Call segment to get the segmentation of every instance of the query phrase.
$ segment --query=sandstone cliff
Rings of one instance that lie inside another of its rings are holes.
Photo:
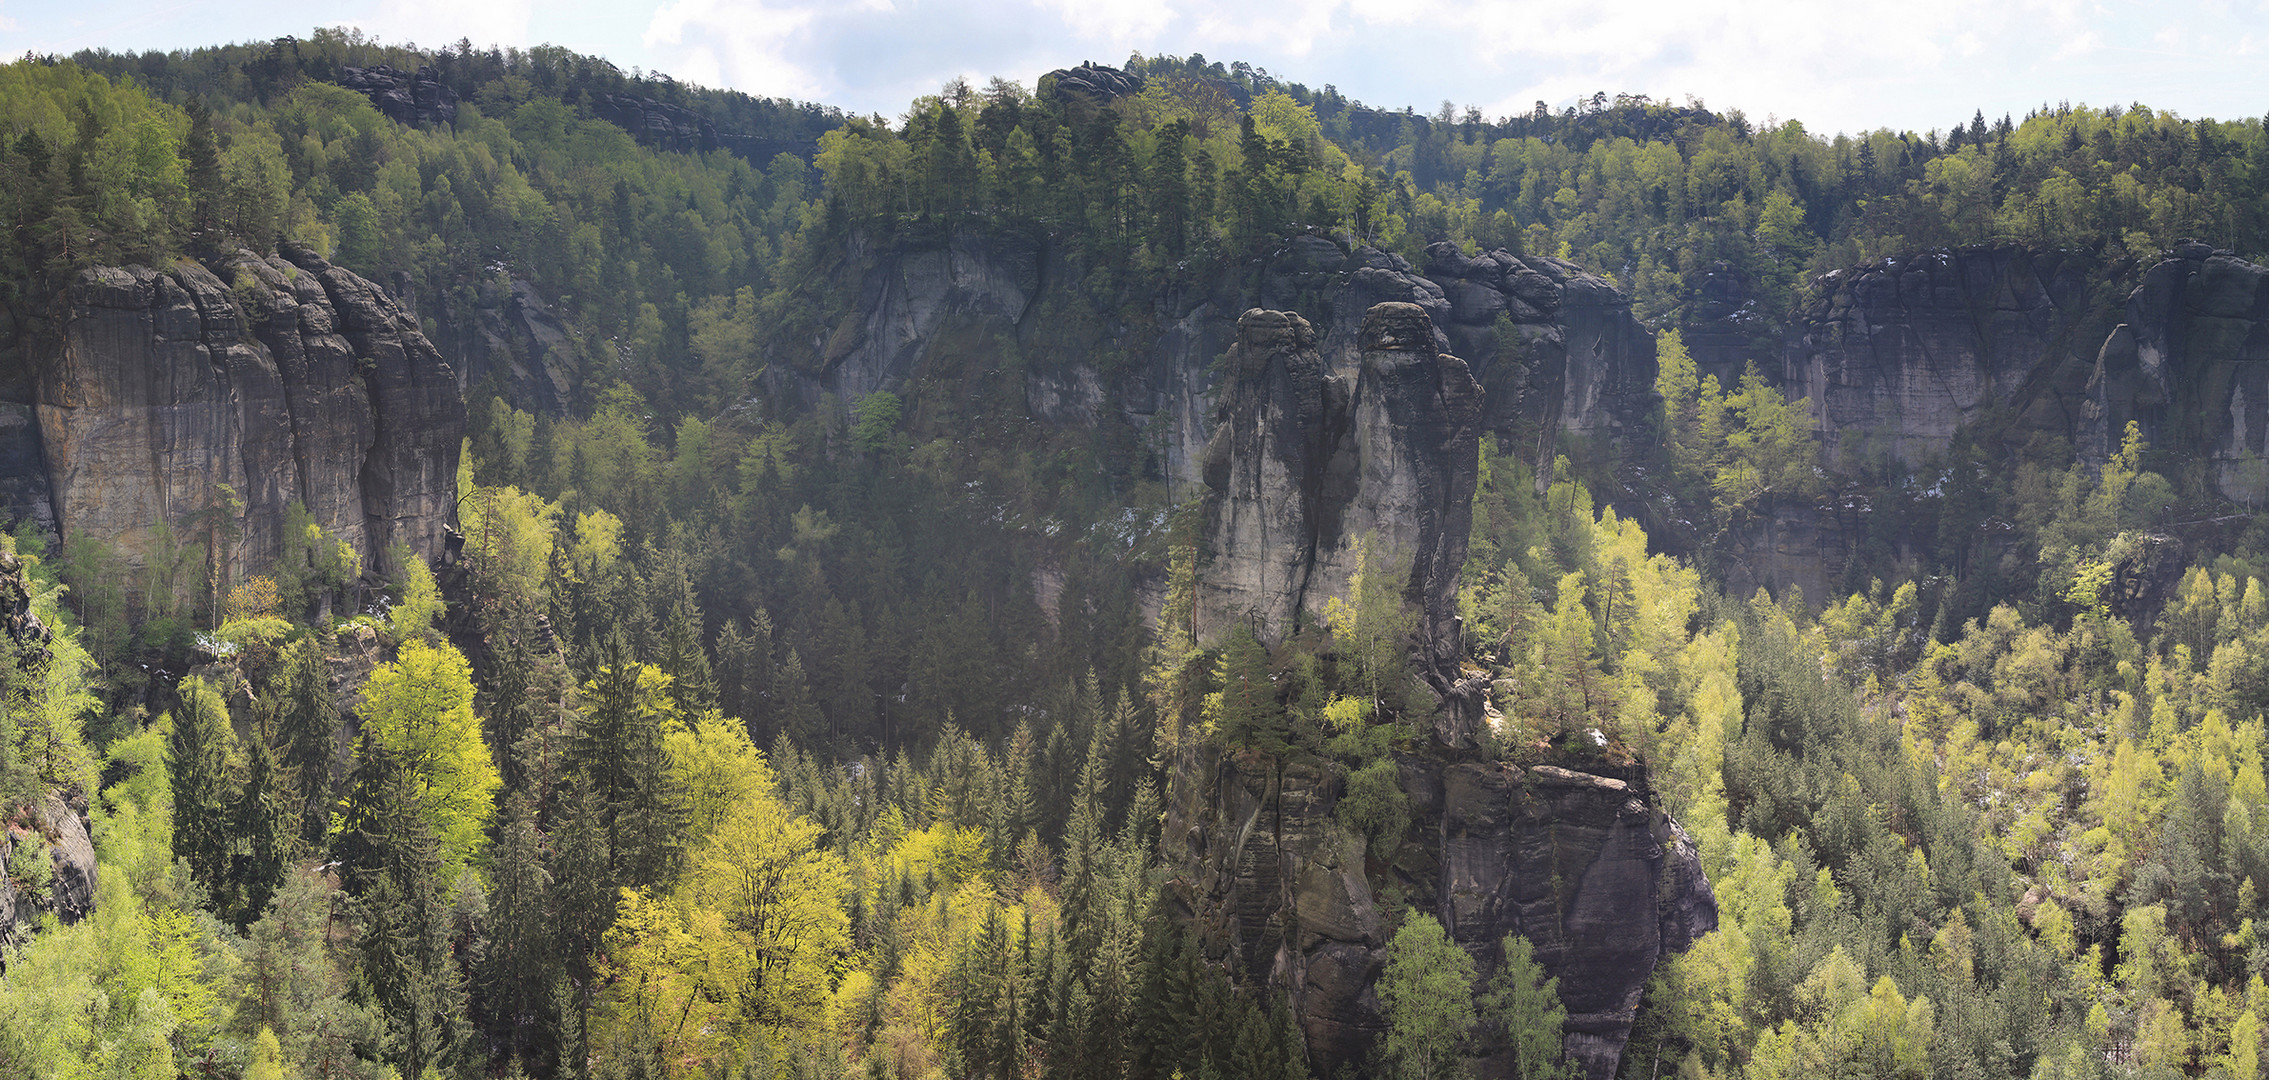
[[[1939,468],[1958,439],[1978,446],[1986,459],[2062,445],[2079,461],[2098,465],[2116,451],[2128,422],[2137,421],[2161,470],[2195,479],[2239,509],[2260,506],[2269,487],[2269,271],[2199,243],[2184,243],[2151,265],[2109,264],[2082,254],[1994,246],[1896,257],[1823,275],[1791,318],[1777,359],[1722,335],[1690,337],[1703,368],[1729,376],[1751,360],[1790,397],[1809,398],[1828,469],[1845,477],[1887,463],[1913,471],[1916,501],[1935,499]],[[1727,585],[1732,592],[1797,585],[1814,598],[1851,585],[1844,567],[1866,545],[1894,558],[1912,558],[1940,539],[1928,518],[1896,502],[1885,505],[1831,495],[1815,504],[1778,506],[1730,542]]]
[[[2269,313],[2269,270],[2198,243],[2187,243],[2145,272],[2122,310],[2122,321],[2101,338],[2090,399],[2095,411],[2083,427],[2082,450],[2099,459],[2115,451],[2127,422],[2137,421],[2154,446],[2178,448],[2202,464],[2206,477],[2224,497],[2248,507],[2259,507],[2269,495]]]
[[[1645,986],[1657,963],[1716,927],[1716,902],[1691,841],[1660,809],[1637,770],[1579,771],[1548,765],[1523,767],[1449,753],[1439,747],[1400,757],[1403,790],[1411,802],[1412,824],[1400,846],[1376,851],[1332,820],[1340,788],[1333,767],[1320,762],[1238,758],[1200,749],[1179,761],[1163,835],[1173,897],[1213,955],[1251,985],[1271,985],[1288,991],[1320,1076],[1344,1063],[1358,1065],[1384,1028],[1375,992],[1397,900],[1437,917],[1487,978],[1509,933],[1529,938],[1570,1013],[1563,1040],[1569,1057],[1597,1080],[1614,1076]],[[1507,1076],[1512,1063],[1491,1047],[1476,1064],[1484,1077]]]
[[[1821,279],[1815,299],[1797,312],[1780,380],[1789,397],[1809,397],[1828,461],[1848,466],[1860,459],[1887,457],[1912,466],[1943,455],[1956,432],[1992,419],[1998,428],[2069,433],[2084,411],[2088,377],[2103,332],[2091,327],[2091,281],[2101,269],[2078,255],[1996,248],[1915,255],[1830,273]]]
[[[1242,621],[1273,642],[1347,592],[1359,541],[1410,560],[1403,595],[1420,614],[1413,660],[1441,700],[1432,731],[1396,760],[1413,822],[1400,840],[1373,851],[1332,817],[1343,786],[1342,769],[1312,756],[1227,755],[1212,746],[1187,750],[1176,764],[1163,840],[1174,900],[1214,956],[1249,985],[1272,985],[1289,994],[1320,1072],[1361,1062],[1383,1027],[1374,987],[1401,904],[1435,915],[1487,973],[1506,934],[1528,937],[1569,1009],[1565,1049],[1593,1078],[1613,1076],[1655,964],[1715,926],[1715,901],[1692,845],[1649,795],[1643,769],[1604,775],[1541,764],[1523,768],[1476,748],[1480,679],[1461,680],[1455,588],[1465,560],[1486,396],[1463,360],[1442,353],[1432,318],[1415,302],[1382,302],[1369,309],[1356,326],[1352,369],[1332,375],[1313,325],[1296,313],[1255,309],[1244,313],[1227,356],[1208,450],[1194,619],[1198,639],[1210,642]],[[1503,1075],[1512,1065],[1490,1050],[1479,1063],[1485,1076]]]
[[[1431,248],[1423,271],[1400,256],[1313,232],[1291,235],[1258,259],[1239,265],[1188,268],[1137,306],[1100,313],[1084,286],[1085,269],[1046,241],[957,230],[935,241],[853,242],[826,287],[852,303],[767,369],[761,388],[774,401],[813,407],[830,394],[840,408],[875,390],[903,391],[929,378],[1016,377],[1032,420],[1055,427],[1117,425],[1138,432],[1155,474],[1181,499],[1202,493],[1205,456],[1219,403],[1214,365],[1238,339],[1241,314],[1255,308],[1293,313],[1306,320],[1325,374],[1351,375],[1361,367],[1363,318],[1380,302],[1416,304],[1436,326],[1435,352],[1459,356],[1485,392],[1480,426],[1530,451],[1549,451],[1563,433],[1610,446],[1643,430],[1653,403],[1653,335],[1631,315],[1629,301],[1606,280],[1561,260],[1496,253],[1470,259],[1446,243]]]
[[[1320,618],[1327,600],[1346,597],[1366,544],[1388,565],[1410,565],[1404,595],[1426,616],[1419,633],[1435,668],[1452,663],[1459,650],[1454,618],[1457,575],[1466,555],[1484,394],[1461,359],[1439,353],[1433,323],[1417,304],[1390,302],[1372,306],[1358,325],[1354,370],[1327,375],[1311,325],[1297,314],[1253,309],[1240,318],[1238,342],[1231,348],[1205,464],[1204,553],[1194,612],[1196,635],[1209,643],[1241,620],[1271,643]]]
[[[302,501],[320,525],[352,543],[374,569],[395,541],[421,553],[437,553],[444,524],[451,520],[464,409],[456,375],[385,291],[307,251],[292,251],[279,258],[240,253],[208,267],[187,261],[163,270],[132,267],[85,270],[62,291],[49,318],[35,320],[11,358],[17,406],[35,417],[41,476],[13,475],[9,484],[47,499],[44,509],[66,538],[83,535],[118,544],[137,561],[150,553],[154,527],[166,523],[183,532],[221,504],[223,483],[243,500],[241,536],[226,554],[232,569],[256,572],[279,553],[286,505]]]

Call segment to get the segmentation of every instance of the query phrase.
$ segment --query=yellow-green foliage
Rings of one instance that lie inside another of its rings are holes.
[[[480,848],[500,779],[473,711],[474,692],[468,662],[453,646],[413,638],[404,642],[395,661],[376,668],[365,686],[360,712],[368,739],[392,755],[412,779],[422,809],[440,841],[445,861],[460,864]]]
[[[841,958],[849,947],[848,920],[841,904],[850,883],[841,857],[818,846],[819,827],[793,815],[785,803],[767,790],[742,796],[694,852],[684,875],[672,890],[624,890],[601,973],[612,983],[593,1043],[607,1056],[635,1053],[647,1045],[658,1049],[674,1075],[700,1075],[715,1064],[734,1062],[753,1039],[808,1030],[822,1020]]]

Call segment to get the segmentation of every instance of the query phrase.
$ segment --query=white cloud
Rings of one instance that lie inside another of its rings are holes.
[[[1110,42],[1145,39],[1156,36],[1175,20],[1176,12],[1172,6],[1155,0],[1040,0],[1039,7],[1054,14],[1066,31],[1084,40]]]
[[[306,33],[315,24],[351,23],[391,41],[533,44],[546,40],[689,80],[892,115],[957,74],[1031,81],[1046,70],[1089,60],[1115,64],[1135,50],[1239,60],[1382,107],[1471,101],[1495,115],[1526,111],[1539,97],[1557,107],[1597,91],[1642,93],[1673,101],[1695,94],[1716,108],[1801,119],[1815,133],[1886,126],[1922,130],[2053,102],[2144,102],[2192,116],[2258,115],[2257,57],[2269,43],[2269,0],[2213,0],[2187,5],[2144,4],[2139,0],[1906,0],[1896,7],[1773,0],[1710,4],[1681,0],[1633,0],[1591,5],[1542,0],[1114,0],[546,0],[351,0],[314,10],[300,0],[77,0],[67,5],[0,0],[0,55],[85,48],[169,48]]]
[[[414,41],[429,47],[437,47],[466,39],[478,45],[527,43],[535,2],[528,0],[381,0],[372,13],[349,21],[385,39]]]

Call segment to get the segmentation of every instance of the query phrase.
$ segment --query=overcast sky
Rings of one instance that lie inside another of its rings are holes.
[[[2147,104],[2193,117],[2259,116],[2269,111],[2269,0],[2163,4],[2012,0],[1990,3],[1919,0],[1889,4],[1771,0],[1724,4],[1637,0],[1592,4],[1555,0],[1285,0],[1271,5],[1219,0],[692,0],[374,0],[311,4],[286,0],[0,0],[0,53],[164,49],[305,34],[316,25],[351,25],[391,42],[551,43],[706,85],[823,102],[890,116],[955,76],[1021,80],[1087,59],[1116,64],[1133,51],[1246,60],[1286,80],[1338,89],[1369,104],[1431,111],[1445,99],[1496,116],[1528,110],[1540,98],[1556,108],[1593,91],[1641,93],[1804,122],[1814,132],[1943,128],[1982,109],[1991,117],[2057,101]]]

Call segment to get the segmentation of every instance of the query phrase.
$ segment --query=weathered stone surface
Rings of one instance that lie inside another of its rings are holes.
[[[2082,451],[2100,459],[2116,451],[2128,422],[2135,421],[2153,447],[2177,447],[2206,461],[2209,478],[2226,498],[2255,507],[2269,499],[2269,350],[2269,270],[2191,242],[2146,271],[2125,305],[2121,322],[2100,339],[2092,398],[2094,413],[2083,427]]]
[[[1423,307],[1390,301],[1373,307],[1360,324],[1356,370],[1327,376],[1311,324],[1297,314],[1257,309],[1245,313],[1229,357],[1205,467],[1206,501],[1194,626],[1201,641],[1211,642],[1242,621],[1269,642],[1320,620],[1330,598],[1345,598],[1366,546],[1387,566],[1409,565],[1406,594],[1424,613],[1420,634],[1436,668],[1450,665],[1457,651],[1454,593],[1470,527],[1483,393],[1462,360],[1437,352],[1438,335]]]
[[[2068,433],[2085,400],[2087,377],[2103,333],[2089,325],[2090,277],[2097,267],[2081,257],[2001,247],[1925,253],[1832,272],[1821,279],[1816,297],[1795,315],[1786,360],[1777,374],[1788,396],[1809,398],[1828,462],[1837,464],[1886,457],[1911,465],[1942,455],[1956,432],[2000,410],[2000,422]]]
[[[136,267],[87,270],[61,294],[54,333],[34,336],[25,347],[53,517],[65,536],[86,535],[118,544],[134,560],[148,555],[153,528],[162,523],[182,529],[219,504],[224,483],[244,501],[241,536],[226,554],[233,573],[255,572],[278,555],[286,505],[302,501],[320,524],[354,545],[375,569],[396,540],[422,553],[438,552],[442,527],[453,515],[455,464],[465,418],[456,375],[383,290],[309,252],[264,259],[243,252],[212,269],[186,262],[162,272]]]
[[[1140,92],[1146,83],[1141,76],[1113,67],[1083,61],[1078,67],[1051,71],[1042,80],[1052,80],[1052,93],[1061,100],[1101,104]]]
[[[1570,1011],[1564,1045],[1593,1078],[1613,1076],[1655,962],[1715,925],[1715,902],[1691,844],[1654,806],[1641,773],[1617,777],[1547,764],[1526,771],[1473,751],[1482,680],[1459,679],[1455,587],[1466,553],[1485,396],[1462,360],[1441,353],[1434,319],[1416,302],[1378,302],[1358,324],[1353,369],[1330,375],[1313,326],[1297,313],[1248,310],[1227,353],[1204,473],[1206,488],[1194,619],[1201,642],[1246,621],[1265,638],[1280,638],[1347,589],[1361,545],[1410,562],[1406,596],[1419,612],[1417,668],[1443,699],[1431,741],[1397,760],[1413,823],[1400,841],[1373,852],[1331,817],[1341,782],[1337,766],[1307,757],[1228,756],[1210,746],[1186,750],[1173,776],[1163,841],[1178,904],[1214,957],[1248,984],[1272,984],[1289,992],[1319,1073],[1362,1061],[1383,1027],[1374,988],[1391,928],[1376,896],[1385,889],[1436,915],[1487,970],[1508,933],[1531,939]],[[1465,283],[1506,271],[1495,259],[1449,262]],[[1506,1075],[1511,1061],[1489,1048],[1480,1063],[1485,1076]]]
[[[598,94],[590,100],[593,115],[621,127],[642,144],[658,149],[685,152],[702,152],[717,149],[721,144],[717,128],[712,122],[687,108],[640,95],[618,92]]]
[[[1148,319],[1133,321],[1097,314],[1081,285],[1087,271],[1050,244],[956,230],[943,239],[878,247],[856,238],[829,274],[857,299],[848,311],[815,334],[806,352],[769,367],[762,388],[772,400],[817,404],[826,393],[842,404],[877,389],[900,390],[927,377],[970,378],[975,358],[991,359],[1014,347],[1027,382],[1024,395],[1033,420],[1056,425],[1123,425],[1140,433],[1154,473],[1179,499],[1200,493],[1217,411],[1216,362],[1239,340],[1238,319],[1253,308],[1296,314],[1307,321],[1326,375],[1353,377],[1362,365],[1362,320],[1379,303],[1413,303],[1434,323],[1436,352],[1459,356],[1484,390],[1481,425],[1529,454],[1551,451],[1563,433],[1613,442],[1643,428],[1652,406],[1653,338],[1609,283],[1566,262],[1496,252],[1474,258],[1436,244],[1423,272],[1401,256],[1311,231],[1292,235],[1252,264],[1204,269],[1155,297]]]
[[[492,389],[518,408],[563,417],[571,411],[580,371],[575,333],[529,282],[516,278],[491,278],[472,291],[469,304],[444,292],[436,305],[437,346],[458,374],[461,387],[469,398],[481,389]],[[400,302],[410,291],[399,285],[392,293]]]
[[[1238,339],[1226,358],[1227,375],[1205,462],[1205,483],[1217,495],[1206,502],[1204,565],[1194,618],[1200,640],[1214,641],[1238,624],[1246,624],[1265,640],[1278,640],[1290,632],[1304,609],[1320,546],[1335,542],[1356,481],[1354,458],[1336,453],[1350,421],[1345,381],[1328,380],[1310,323],[1296,314],[1253,309],[1240,318]]]
[[[436,126],[452,124],[456,116],[459,99],[455,91],[440,79],[434,68],[422,65],[416,72],[406,72],[383,64],[368,68],[347,67],[340,70],[340,85],[364,94],[381,113],[401,124],[413,126]]]
[[[1411,561],[1404,593],[1420,613],[1419,639],[1429,651],[1428,667],[1438,672],[1452,669],[1461,646],[1456,624],[1455,594],[1470,535],[1472,497],[1478,478],[1479,433],[1486,396],[1463,360],[1438,352],[1432,320],[1414,304],[1377,304],[1365,317],[1360,328],[1360,369],[1354,384],[1350,441],[1355,457],[1356,484],[1335,544],[1318,551],[1321,590],[1310,588],[1309,616],[1320,619],[1329,596],[1345,596],[1349,578],[1360,570],[1358,544],[1373,545],[1390,565]]]
[[[98,872],[96,854],[85,820],[57,794],[51,794],[0,828],[0,867],[6,866],[20,845],[31,844],[44,851],[49,863],[50,879],[35,891],[25,890],[8,874],[0,874],[0,940],[19,941],[43,913],[53,913],[62,924],[72,924],[94,911]]]
[[[1685,948],[1717,924],[1716,902],[1691,840],[1657,807],[1640,774],[1609,776],[1563,767],[1520,768],[1436,748],[1400,759],[1414,820],[1399,851],[1369,851],[1331,819],[1338,786],[1327,765],[1191,751],[1179,762],[1164,831],[1173,899],[1213,956],[1246,981],[1287,989],[1319,1073],[1360,1060],[1385,1028],[1373,989],[1392,929],[1376,896],[1388,888],[1438,919],[1487,975],[1500,958],[1500,942],[1510,933],[1529,938],[1569,1011],[1566,1050],[1593,1078],[1613,1077],[1647,980],[1662,956]],[[1477,1070],[1485,1077],[1510,1076],[1511,1060],[1498,1047],[1483,1047]]]

